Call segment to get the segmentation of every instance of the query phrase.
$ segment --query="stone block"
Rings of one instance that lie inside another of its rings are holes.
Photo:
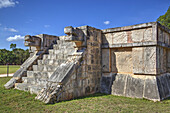
[[[156,47],[145,47],[144,50],[144,61],[145,71],[144,69],[145,73],[146,74],[156,74]]]
[[[136,48],[133,48],[132,50],[133,52],[132,51],[133,67],[133,73],[136,74],[156,74],[156,47],[140,47]]]
[[[160,99],[162,100],[170,96],[169,82],[170,81],[169,76],[168,74],[162,74],[162,75],[157,77],[158,91],[159,89]]]
[[[127,76],[127,80],[125,92],[125,96],[129,97],[142,98],[143,98],[143,92],[145,80],[145,77],[130,76]]]
[[[26,83],[16,83],[15,85],[15,89],[27,91],[29,90],[29,85]]]
[[[114,44],[112,43],[113,41],[113,34],[111,33],[106,33],[108,34],[104,34],[105,39],[104,41],[103,39],[104,43],[109,44]]]
[[[133,30],[132,33],[132,41],[135,42],[142,42],[144,39],[144,33],[145,29],[136,29],[138,30]]]
[[[110,72],[110,61],[111,63],[110,58],[110,50],[108,49],[103,49],[102,52],[102,68],[103,72]]]
[[[146,76],[144,89],[144,93],[143,97],[151,100],[158,101],[160,100],[160,97],[157,85],[158,84],[155,76]]]
[[[165,48],[161,47],[157,47],[157,69],[159,70],[157,70],[159,74],[165,73],[167,71],[168,59],[170,58],[166,57],[169,55],[168,54]]]
[[[111,94],[111,88],[113,80],[112,76],[110,77],[104,77],[104,75],[101,79],[101,84],[100,82],[101,86],[99,87],[101,87],[100,91],[102,92],[100,93]]]
[[[141,48],[133,48],[132,51],[133,67],[133,71],[134,75],[136,73],[144,73],[144,66],[143,68],[144,60],[143,62],[144,58],[143,54],[144,48],[140,47]]]
[[[132,41],[135,42],[142,42],[149,41],[153,41],[153,39],[152,35],[153,37],[152,32],[152,28],[143,28],[145,29],[141,29],[133,30],[132,33]]]
[[[159,28],[158,29],[158,41],[160,42],[164,42],[163,32],[164,31]]]
[[[124,93],[124,89],[126,84],[127,78],[127,76],[122,74],[118,74],[115,76],[115,80],[113,80],[112,89],[111,94],[115,95],[124,96],[125,94]]]
[[[35,75],[33,73],[35,72],[32,71],[27,71],[27,77],[33,77]]]
[[[167,70],[170,74],[170,50],[167,50]]]
[[[16,79],[12,78],[3,86],[7,89],[13,88],[15,84],[17,81]]]
[[[113,42],[112,43],[114,44],[127,43],[128,37],[127,33],[125,31],[123,32],[117,32],[113,34]]]
[[[153,28],[145,28],[145,31],[143,32],[144,34],[144,38],[142,39],[146,42],[149,41],[156,41],[154,40],[153,40],[152,29]]]
[[[112,49],[111,54],[111,60],[112,68],[112,72],[116,73],[118,72],[123,73],[121,72],[128,73],[132,73],[132,49],[130,48],[126,48],[122,49]]]

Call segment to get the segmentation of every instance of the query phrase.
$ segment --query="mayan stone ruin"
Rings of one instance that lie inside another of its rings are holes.
[[[83,26],[74,28],[70,26],[64,28],[65,36],[55,36],[43,34],[32,36],[29,35],[25,36],[25,46],[29,46],[30,56],[21,66],[19,70],[13,75],[13,78],[4,85],[8,89],[13,88],[26,91],[37,94],[36,98],[46,103],[55,103],[64,100],[68,100],[100,92],[101,93],[137,98],[144,98],[155,101],[159,101],[170,97],[170,30],[156,22],[147,23],[123,27],[105,29],[103,30],[88,26]]]

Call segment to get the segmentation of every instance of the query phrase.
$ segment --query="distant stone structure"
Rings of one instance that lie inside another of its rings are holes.
[[[70,26],[65,28],[64,32],[68,35],[64,36],[53,36],[44,34],[33,36],[25,35],[25,45],[30,47],[30,56],[21,67],[14,75],[12,79],[4,85],[7,89],[12,88],[31,92],[37,94],[36,98],[46,103],[54,103],[59,101],[73,99],[78,97],[85,96],[99,92],[109,94],[138,98],[144,98],[155,101],[160,101],[170,96],[170,30],[156,22],[147,23],[130,26],[100,30],[89,26],[78,27],[74,28]]]

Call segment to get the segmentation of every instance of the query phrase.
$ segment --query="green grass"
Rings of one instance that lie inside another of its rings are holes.
[[[14,73],[21,67],[19,65],[9,65],[9,73]],[[5,65],[0,65],[0,74],[6,74],[7,72],[7,66]]]
[[[163,112],[170,112],[170,99],[159,102],[155,102],[143,99],[135,99],[110,95],[97,94],[86,97],[68,101],[65,101],[58,103],[50,105],[47,105],[39,101],[34,99],[36,95],[31,95],[30,93],[13,89],[8,90],[4,89],[3,85],[11,78],[7,77],[5,78],[0,78],[0,113],[5,113],[9,112],[16,113],[20,112],[22,113],[24,112],[31,113],[46,112],[44,113],[53,112],[71,112],[69,113],[76,112],[95,112],[99,113],[106,112],[140,112],[144,113]]]

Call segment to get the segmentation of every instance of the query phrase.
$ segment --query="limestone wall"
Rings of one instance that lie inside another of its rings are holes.
[[[138,29],[125,31],[121,31],[110,33],[108,33],[104,34],[104,38],[105,37],[103,41],[104,44],[117,44],[132,43],[143,42],[152,41],[156,41],[156,37],[153,37],[152,34],[153,28],[149,27],[150,28]]]
[[[130,26],[101,30],[87,26],[78,27],[74,28],[70,26],[65,28],[64,31],[68,36],[64,36],[38,35],[33,37],[29,36],[26,37],[26,41],[30,42],[32,52],[39,51],[38,57],[31,59],[32,62],[25,63],[24,66],[29,66],[30,68],[25,67],[25,70],[21,69],[15,74],[22,73],[19,71],[27,71],[27,77],[23,78],[23,83],[16,85],[19,88],[24,90],[29,87],[30,91],[39,93],[36,98],[45,102],[46,103],[51,103],[59,101],[72,99],[83,96],[99,92],[116,95],[139,98],[145,98],[157,101],[164,99],[170,96],[170,30],[162,26],[156,22],[150,22],[152,23],[147,23]],[[11,82],[7,83],[7,88],[12,87],[17,80],[11,78]],[[50,44],[55,44],[52,49]],[[35,74],[38,69],[39,74]],[[34,72],[29,72],[28,70],[32,70]],[[44,79],[40,80],[42,77],[46,77]],[[31,39],[35,37],[35,41]],[[51,69],[51,73],[47,72]],[[42,70],[46,71],[44,74]],[[37,76],[40,78],[35,79]],[[56,39],[58,43],[55,43]],[[35,60],[35,65],[33,66]],[[38,59],[42,60],[37,61]]]
[[[155,23],[144,23],[146,24],[141,24],[130,26],[123,27],[117,28],[113,28],[102,30],[103,32],[103,38],[102,36],[103,41],[102,44],[104,48],[109,47],[109,48],[120,47],[131,47],[138,46],[151,45],[156,44],[157,40],[156,34],[157,26],[156,28],[157,24]]]
[[[62,88],[60,92],[61,93],[58,93],[57,101],[67,100],[72,99],[79,97],[85,96],[91,94],[93,94],[100,91],[100,87],[101,71],[101,31],[91,27],[86,27],[86,33],[88,32],[88,36],[87,34],[84,35],[87,35],[88,38],[86,44],[87,44],[86,47],[84,47],[82,56],[72,68],[71,73],[68,74],[65,79],[61,82]]]
[[[101,92],[109,94],[119,95],[123,96],[139,98],[145,98],[153,100],[161,100],[167,98],[170,94],[170,81],[169,75],[170,71],[170,30],[160,25],[159,23],[154,22],[152,23],[148,23],[129,26],[117,28],[112,28],[103,30],[102,45],[102,71],[101,88]]]
[[[158,40],[158,44],[159,46],[157,48],[157,70],[158,68],[157,72],[158,74],[162,74],[165,73],[170,72],[170,30],[166,30],[163,26],[159,25],[158,28],[158,32],[157,30],[158,34],[158,38],[157,36]]]
[[[158,34],[158,42],[161,42],[167,45],[170,45],[170,33],[169,35],[168,31],[166,31],[162,28],[158,26],[158,32],[157,30]]]
[[[169,66],[170,58],[169,60],[170,38],[170,31],[162,26],[158,23],[145,23],[147,24],[142,24],[124,27],[118,28],[114,28],[103,30],[102,43],[102,66],[103,72],[121,73],[132,74],[150,74],[155,75],[162,74],[170,71]]]
[[[132,73],[133,68],[132,65],[132,48],[118,48],[114,49],[103,49],[102,52],[102,60],[103,72],[121,73]]]

